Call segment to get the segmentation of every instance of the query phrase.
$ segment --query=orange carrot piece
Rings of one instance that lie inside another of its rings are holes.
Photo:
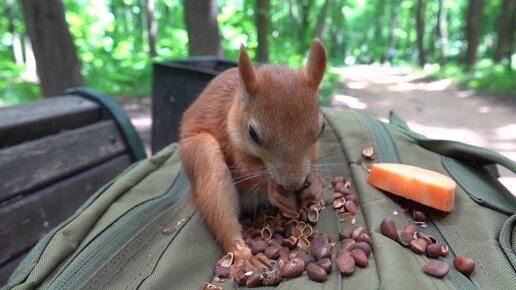
[[[439,210],[446,212],[450,212],[454,206],[454,199],[456,184],[451,178],[440,173],[418,167],[403,164],[385,163],[372,164],[368,179],[368,183],[378,188]]]

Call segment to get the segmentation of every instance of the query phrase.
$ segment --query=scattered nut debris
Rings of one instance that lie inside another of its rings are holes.
[[[363,148],[362,152],[362,156],[366,159],[370,160],[374,159],[374,150],[372,146],[371,147],[367,147]]]

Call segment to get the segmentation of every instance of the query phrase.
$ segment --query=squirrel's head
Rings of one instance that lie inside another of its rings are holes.
[[[325,49],[319,40],[313,40],[306,66],[302,69],[296,70],[284,65],[265,65],[254,68],[243,45],[241,46],[238,67],[241,86],[240,99],[237,103],[239,116],[234,119],[236,124],[230,133],[238,148],[243,151],[263,161],[269,174],[275,182],[287,190],[296,190],[302,188],[313,164],[316,160],[319,152],[318,139],[324,128],[323,117],[318,100],[318,92],[320,83],[323,77],[327,62]]]

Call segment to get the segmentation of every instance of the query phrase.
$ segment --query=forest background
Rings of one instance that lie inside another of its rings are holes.
[[[316,37],[321,39],[327,48],[331,65],[335,67],[361,64],[379,66],[385,65],[418,66],[422,74],[429,78],[450,78],[461,86],[484,91],[505,98],[516,98],[516,56],[514,52],[516,36],[516,1],[511,0],[306,0],[104,0],[4,0],[0,5],[0,9],[6,17],[0,18],[0,105],[15,104],[58,94],[68,87],[85,85],[114,96],[131,97],[149,97],[151,93],[152,62],[201,55],[215,55],[235,60],[241,44],[245,44],[252,59],[258,62],[277,62],[300,66],[303,62],[311,41]],[[327,101],[340,78],[329,69],[321,95],[322,102]]]

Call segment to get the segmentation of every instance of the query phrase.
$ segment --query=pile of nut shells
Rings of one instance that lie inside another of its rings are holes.
[[[348,219],[353,217],[356,213],[358,205],[358,197],[351,190],[351,179],[345,179],[342,177],[335,177],[331,182],[331,187],[333,190],[333,195],[325,200],[325,206],[332,206],[338,212],[340,221],[344,221]]]
[[[217,262],[214,272],[217,279],[232,278],[237,285],[251,287],[278,285],[282,280],[300,276],[306,270],[308,277],[315,281],[324,281],[331,270],[331,251],[335,244],[330,243],[330,237],[326,234],[318,234],[314,227],[319,218],[319,213],[323,206],[322,201],[317,201],[302,208],[295,217],[286,217],[272,209],[263,209],[259,211],[257,217],[253,222],[243,221],[244,233],[244,239],[251,250],[253,257],[238,265],[232,263],[232,253],[228,253]]]
[[[245,220],[241,221],[244,231],[244,240],[251,250],[253,257],[237,265],[233,263],[233,253],[228,253],[217,262],[214,271],[216,281],[232,278],[236,285],[251,287],[277,285],[283,280],[297,277],[305,273],[310,280],[324,283],[332,270],[332,256],[336,243],[331,241],[331,235],[327,233],[318,233],[315,227],[322,209],[326,207],[336,209],[339,215],[339,220],[343,221],[353,217],[356,213],[358,204],[358,198],[350,189],[351,181],[342,177],[337,177],[330,183],[333,193],[331,197],[324,201],[312,201],[302,207],[295,216],[285,216],[273,209],[261,209],[253,220]],[[371,252],[371,239],[363,226],[356,226],[351,228],[341,231],[339,244],[335,262],[340,273],[347,276],[354,272],[356,266],[365,267],[368,263],[368,257]],[[203,289],[217,289],[215,285],[207,283]]]
[[[414,224],[405,224],[399,231],[394,221],[390,218],[384,218],[380,225],[380,232],[385,236],[397,242],[404,247],[408,247],[413,252],[420,255],[425,254],[427,257],[437,259],[426,262],[423,266],[423,271],[429,275],[440,278],[444,277],[450,272],[450,266],[445,262],[438,258],[445,257],[449,254],[449,249],[447,245],[443,244],[434,237],[418,230]],[[453,263],[456,269],[462,273],[468,276],[475,270],[475,263],[470,257],[462,256],[458,256],[453,259]],[[426,215],[422,211],[414,210],[413,215],[416,224],[424,225],[426,219]]]

